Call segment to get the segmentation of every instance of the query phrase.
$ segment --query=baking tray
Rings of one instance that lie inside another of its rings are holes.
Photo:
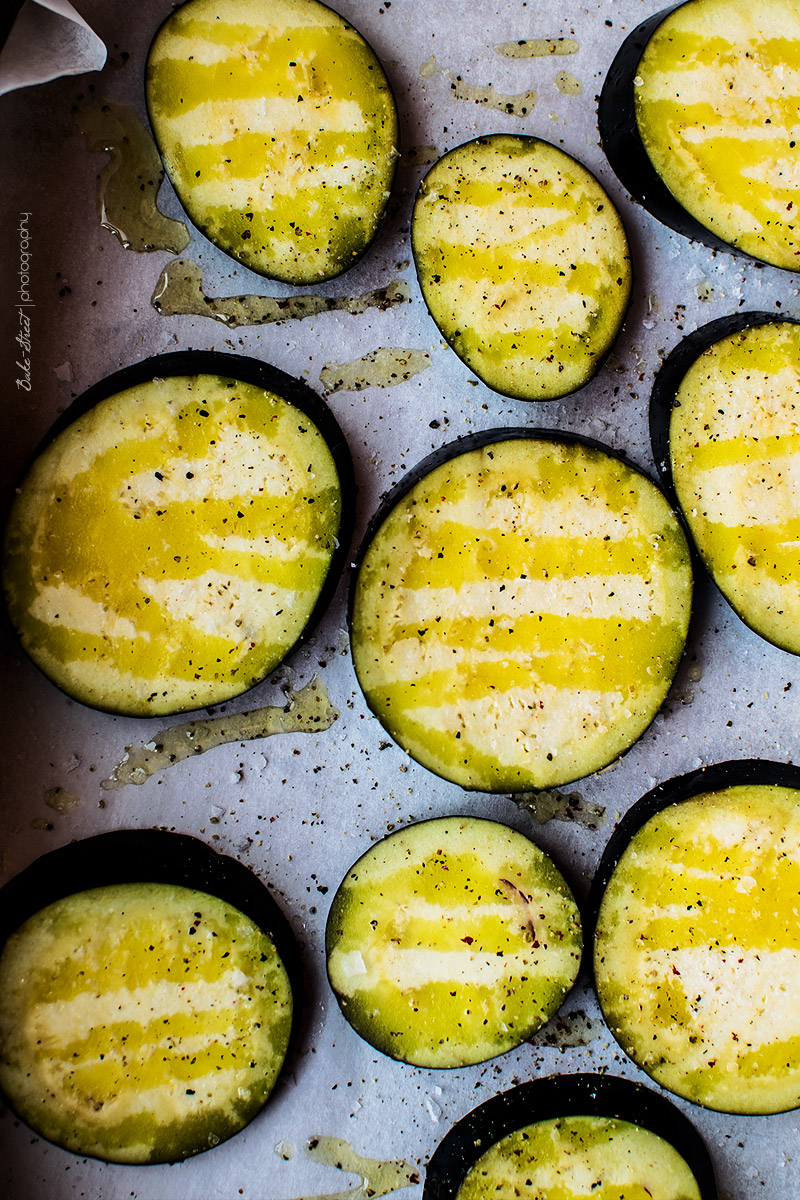
[[[0,151],[6,168],[3,204],[3,499],[49,427],[75,396],[101,377],[152,354],[191,348],[243,353],[269,361],[325,394],[350,443],[359,485],[354,550],[381,495],[423,456],[462,434],[511,425],[560,428],[601,440],[652,474],[646,410],[654,373],[684,332],[740,308],[799,314],[797,276],[694,244],[660,226],[629,198],[606,164],[597,133],[596,101],[608,65],[629,30],[659,6],[651,0],[585,0],[582,4],[454,0],[436,6],[414,0],[341,0],[338,6],[378,51],[397,95],[405,153],[386,222],[375,245],[347,275],[315,292],[345,299],[400,281],[408,285],[409,301],[355,315],[343,310],[236,329],[208,316],[162,316],[150,302],[160,274],[174,255],[127,251],[97,217],[97,176],[109,156],[88,151],[75,115],[100,99],[131,105],[144,118],[143,65],[150,38],[171,7],[167,0],[123,4],[81,0],[81,13],[108,45],[109,61],[100,73],[52,81],[0,97]],[[233,1140],[178,1166],[119,1167],[77,1157],[44,1142],[7,1112],[0,1120],[0,1191],[32,1200],[80,1197],[203,1200],[241,1196],[267,1200],[367,1194],[365,1178],[419,1198],[425,1163],[447,1130],[476,1104],[515,1083],[553,1073],[599,1071],[641,1079],[606,1030],[587,981],[582,979],[557,1019],[530,1043],[488,1064],[446,1072],[412,1068],[383,1058],[358,1039],[343,1019],[325,981],[323,935],[329,900],[348,867],[374,839],[411,820],[463,811],[496,817],[528,833],[554,856],[582,898],[616,820],[645,792],[665,779],[715,761],[751,757],[792,761],[800,727],[800,662],[746,629],[709,582],[700,576],[687,653],[663,711],[643,738],[614,766],[569,788],[568,820],[538,821],[512,798],[468,793],[431,775],[388,740],[360,694],[347,650],[345,580],[314,636],[277,677],[224,708],[228,715],[285,701],[285,691],[320,677],[340,715],[327,731],[232,742],[121,787],[104,787],[130,746],[142,746],[164,725],[92,712],[60,694],[24,658],[7,629],[3,631],[2,882],[42,853],[76,838],[125,827],[157,827],[192,834],[248,865],[271,885],[302,944],[310,981],[303,1040],[291,1070],[258,1118]],[[609,361],[587,388],[564,400],[529,405],[493,394],[447,349],[423,306],[410,261],[409,220],[414,191],[431,158],[477,134],[497,131],[533,133],[563,146],[597,174],[621,209],[632,243],[636,286],[628,321]],[[797,1113],[748,1118],[721,1116],[675,1100],[705,1139],[727,1200],[794,1200],[800,1193]],[[260,279],[194,233],[183,255],[200,266],[208,296],[290,296],[293,289]],[[339,366],[386,348],[427,353],[428,365],[391,384],[326,391]],[[30,390],[18,384],[18,251],[24,226],[30,257]],[[563,52],[508,58],[495,47],[522,39],[555,40]],[[165,183],[160,207],[177,219],[181,208]],[[406,1164],[378,1177],[366,1159]],[[506,110],[528,91],[525,116]]]

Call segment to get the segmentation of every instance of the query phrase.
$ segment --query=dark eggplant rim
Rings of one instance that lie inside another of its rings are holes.
[[[157,355],[127,366],[99,380],[76,398],[56,420],[32,456],[22,478],[21,484],[36,460],[53,441],[97,404],[120,392],[155,379],[210,374],[226,380],[251,384],[278,396],[296,408],[315,425],[331,453],[339,482],[341,506],[339,527],[328,570],[313,608],[305,625],[282,659],[260,679],[217,703],[230,703],[258,686],[310,638],[333,599],[347,562],[355,524],[356,496],[357,488],[351,454],[343,432],[331,409],[318,394],[305,383],[269,363],[254,358],[214,351],[186,350]],[[9,615],[3,589],[4,619],[20,648],[49,683],[71,699],[93,710],[127,718],[131,713],[91,703],[58,685],[27,652]],[[207,705],[171,708],[168,712],[136,714],[132,719],[157,720],[215,707],[215,701]],[[9,514],[7,510],[3,523],[3,545]]]
[[[427,311],[437,330],[459,360],[493,393],[525,403],[549,403],[562,400],[580,391],[594,379],[608,360],[617,343],[629,316],[634,297],[636,282],[631,239],[623,214],[603,183],[587,165],[562,147],[539,136],[528,134],[498,132],[477,136],[459,144],[444,153],[429,167],[418,186],[412,208],[410,241],[418,287]],[[616,213],[622,227],[628,250],[629,272],[629,286],[627,299],[619,320],[617,329],[606,352],[595,359],[591,373],[576,387],[552,397],[536,397],[522,396],[518,392],[501,390],[488,384],[471,363],[467,362],[454,347],[452,338],[440,326],[430,308],[422,286],[420,274],[420,253],[415,236],[416,223],[414,219],[419,201],[430,174],[442,161],[461,150],[474,144],[480,145],[507,138],[520,142],[535,143],[554,149],[581,167],[595,182],[606,197],[609,205]]]
[[[347,623],[355,676],[368,708],[392,742],[413,760],[419,762],[385,727],[379,715],[369,703],[361,683],[352,653],[352,635],[353,615],[360,571],[365,556],[378,531],[395,507],[414,486],[439,466],[470,451],[506,441],[538,440],[579,446],[603,453],[644,478],[665,496],[686,543],[687,557],[692,573],[692,585],[689,602],[690,609],[686,640],[672,676],[668,692],[673,687],[691,639],[691,627],[694,614],[694,573],[691,560],[693,544],[687,535],[681,515],[654,476],[631,460],[626,453],[580,433],[550,428],[514,426],[494,428],[463,435],[431,452],[416,464],[383,496],[368,523],[357,552],[351,559],[347,607]],[[619,761],[643,738],[668,699],[668,693],[659,709],[634,742],[623,750],[612,762]],[[508,795],[507,790],[499,788],[488,790],[457,785],[467,792],[488,795]],[[559,788],[568,786],[590,776],[581,776],[552,785]],[[423,767],[433,775],[452,783],[449,777],[420,762]],[[514,791],[534,793],[542,789],[517,787]]]
[[[216,241],[188,207],[182,195],[178,193],[166,164],[151,112],[149,87],[150,55],[157,37],[179,10],[190,4],[194,0],[182,0],[162,20],[152,36],[146,52],[143,79],[144,100],[150,129],[164,169],[183,211],[191,226],[228,258],[261,278],[286,284],[295,288],[306,288],[328,283],[344,275],[363,258],[376,241],[387,215],[390,199],[395,189],[401,146],[401,128],[399,108],[396,95],[383,61],[369,41],[355,24],[331,5],[321,0],[313,0],[319,6],[332,12],[360,37],[372,54],[382,73],[395,118],[395,153],[392,157],[390,176],[382,205],[377,212],[376,226],[373,235],[358,254],[354,255],[345,266],[331,273],[298,283],[291,278],[267,273],[259,269]]]
[[[349,1028],[367,1045],[387,1058],[415,1069],[442,1071],[466,1070],[472,1067],[480,1067],[517,1050],[535,1034],[527,1034],[513,1046],[478,1062],[448,1066],[420,1067],[377,1046],[351,1024],[345,1004],[331,982],[329,970],[329,956],[334,943],[332,935],[333,912],[339,896],[349,876],[379,845],[418,826],[426,826],[435,823],[443,824],[463,821],[499,826],[523,837],[544,855],[553,865],[560,875],[577,911],[583,949],[582,959],[572,983],[562,997],[557,1008],[539,1028],[543,1029],[555,1017],[578,982],[582,972],[586,943],[586,925],[583,908],[565,869],[551,851],[543,848],[530,835],[499,819],[476,814],[456,812],[409,822],[376,840],[350,864],[336,888],[326,918],[323,942],[325,951],[325,968],[328,985]]]
[[[640,61],[648,43],[664,20],[691,0],[681,0],[643,20],[624,40],[607,71],[598,102],[598,123],[601,142],[608,161],[620,181],[634,199],[661,223],[684,237],[744,259],[791,273],[798,268],[783,267],[756,256],[724,240],[694,217],[675,197],[656,170],[640,137],[635,114],[634,83]]]
[[[581,1073],[549,1076],[520,1084],[487,1100],[469,1113],[450,1129],[433,1154],[427,1166],[422,1200],[455,1200],[468,1172],[489,1148],[504,1137],[537,1122],[574,1116],[604,1116],[631,1123],[659,1135],[678,1152],[691,1170],[700,1189],[702,1200],[718,1200],[712,1160],[700,1135],[692,1124],[672,1102],[645,1086],[617,1076]]]
[[[780,313],[753,310],[740,312],[715,319],[683,337],[666,358],[655,377],[649,405],[649,428],[652,452],[661,486],[680,519],[692,552],[693,564],[718,586],[693,538],[689,521],[681,506],[674,484],[669,442],[671,417],[674,409],[678,407],[677,394],[685,376],[694,363],[709,349],[734,335],[769,325],[800,324],[800,318]],[[744,624],[765,641],[790,654],[796,653],[764,634],[741,607],[736,606],[722,589],[718,588],[729,606]]]
[[[94,888],[127,883],[154,883],[181,886],[203,892],[229,903],[252,921],[272,942],[286,970],[292,993],[292,1018],[286,1054],[265,1106],[278,1090],[298,1049],[298,1039],[308,992],[300,950],[288,920],[265,883],[238,859],[216,852],[197,837],[159,829],[120,829],[75,841],[40,856],[0,888],[0,954],[10,936],[31,916],[58,900]],[[155,1165],[172,1160],[162,1159],[148,1163],[128,1164],[65,1148],[59,1142],[51,1142],[67,1153],[113,1163],[114,1167]],[[50,1141],[17,1113],[9,1096],[2,1097],[15,1116],[39,1137]],[[214,1147],[205,1147],[189,1156],[194,1157]]]
[[[664,810],[706,792],[720,791],[743,785],[760,785],[800,790],[800,765],[773,760],[743,758],[709,764],[659,784],[644,795],[628,810],[614,830],[604,850],[591,884],[585,908],[584,967],[588,972],[600,1004],[594,969],[594,951],[599,913],[604,894],[622,855],[637,832],[652,818]],[[684,1100],[708,1111],[727,1113],[725,1109],[715,1109],[677,1093]],[[650,1074],[626,1052],[610,1025],[610,1031],[628,1058],[645,1074]],[[731,1114],[737,1117],[764,1117],[770,1113],[737,1112]],[[775,1110],[781,1112],[798,1110],[800,1104],[792,1109]]]

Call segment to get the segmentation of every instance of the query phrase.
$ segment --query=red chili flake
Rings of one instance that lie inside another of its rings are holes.
[[[677,976],[680,976],[680,972],[677,967],[673,964],[671,968],[673,974]]]
[[[472,945],[474,940],[471,936],[464,936],[461,940],[468,945]]]

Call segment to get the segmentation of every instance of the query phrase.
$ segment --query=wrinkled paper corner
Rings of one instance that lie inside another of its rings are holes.
[[[0,54],[0,95],[20,88],[45,82],[62,76],[75,75],[102,69],[108,55],[105,44],[67,0],[25,0]]]

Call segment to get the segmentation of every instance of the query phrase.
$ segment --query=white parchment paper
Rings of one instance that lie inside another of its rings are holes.
[[[68,0],[25,0],[0,55],[0,94],[60,77],[100,70],[106,61],[106,46]]]
[[[338,311],[275,325],[231,329],[205,316],[162,317],[149,300],[169,253],[133,254],[99,225],[95,183],[106,156],[87,152],[72,109],[104,97],[130,104],[144,117],[143,71],[149,41],[172,7],[170,0],[81,0],[81,13],[109,47],[102,72],[0,96],[0,159],[7,168],[0,227],[3,504],[55,417],[86,387],[120,367],[164,351],[193,348],[242,353],[269,361],[323,393],[332,364],[351,363],[389,347],[429,355],[430,366],[391,387],[342,388],[326,396],[352,448],[358,485],[356,548],[381,495],[430,451],[472,431],[516,425],[563,428],[601,440],[653,472],[646,409],[654,374],[684,333],[739,308],[799,313],[798,277],[702,247],[666,230],[633,203],[609,168],[598,140],[595,96],[626,33],[662,6],[662,0],[441,0],[332,0],[369,40],[386,66],[401,113],[403,150],[394,199],[378,241],[352,271],[320,292],[355,297],[400,278],[409,286],[410,303],[357,316]],[[462,812],[495,817],[524,831],[551,853],[582,897],[616,820],[653,785],[705,763],[749,756],[797,761],[800,749],[800,662],[748,631],[706,579],[698,577],[693,626],[683,665],[661,715],[622,761],[569,789],[607,814],[599,830],[558,821],[539,826],[508,797],[464,793],[406,758],[368,711],[355,679],[346,642],[346,580],[342,583],[316,635],[289,663],[300,685],[320,673],[341,716],[329,731],[229,744],[118,791],[101,788],[130,745],[149,741],[154,725],[91,711],[63,696],[26,661],[7,628],[0,629],[0,763],[0,882],[52,847],[108,829],[155,826],[190,833],[248,864],[271,887],[298,934],[309,974],[300,1046],[289,1073],[256,1121],[230,1141],[177,1167],[116,1167],[78,1158],[40,1140],[8,1113],[0,1119],[0,1195],[31,1200],[298,1200],[359,1188],[359,1179],[309,1158],[308,1141],[323,1134],[343,1137],[360,1155],[413,1162],[420,1172],[446,1130],[482,1100],[514,1083],[550,1073],[595,1070],[645,1080],[614,1043],[586,979],[564,1004],[565,1024],[491,1063],[456,1071],[428,1071],[389,1061],[360,1040],[341,1016],[325,978],[324,927],[330,900],[348,868],[375,839],[408,821]],[[443,342],[423,305],[410,259],[409,222],[413,197],[428,161],[471,137],[500,130],[534,134],[562,146],[597,174],[622,212],[634,251],[635,289],[632,309],[612,356],[589,386],[563,401],[527,404],[500,397],[479,383]],[[724,1200],[796,1200],[800,1193],[797,1113],[751,1118],[721,1116],[675,1101],[707,1140]],[[200,266],[210,296],[291,294],[237,265],[194,231],[185,255]],[[513,59],[496,47],[525,39],[568,39],[568,54]],[[281,700],[280,688],[269,680],[226,710],[241,711]],[[30,322],[27,352],[16,339],[23,276]],[[520,117],[489,101],[534,93]],[[61,813],[51,803],[59,787],[79,802]],[[167,184],[160,202],[170,217],[183,212]],[[421,1183],[397,1194],[419,1200]]]

